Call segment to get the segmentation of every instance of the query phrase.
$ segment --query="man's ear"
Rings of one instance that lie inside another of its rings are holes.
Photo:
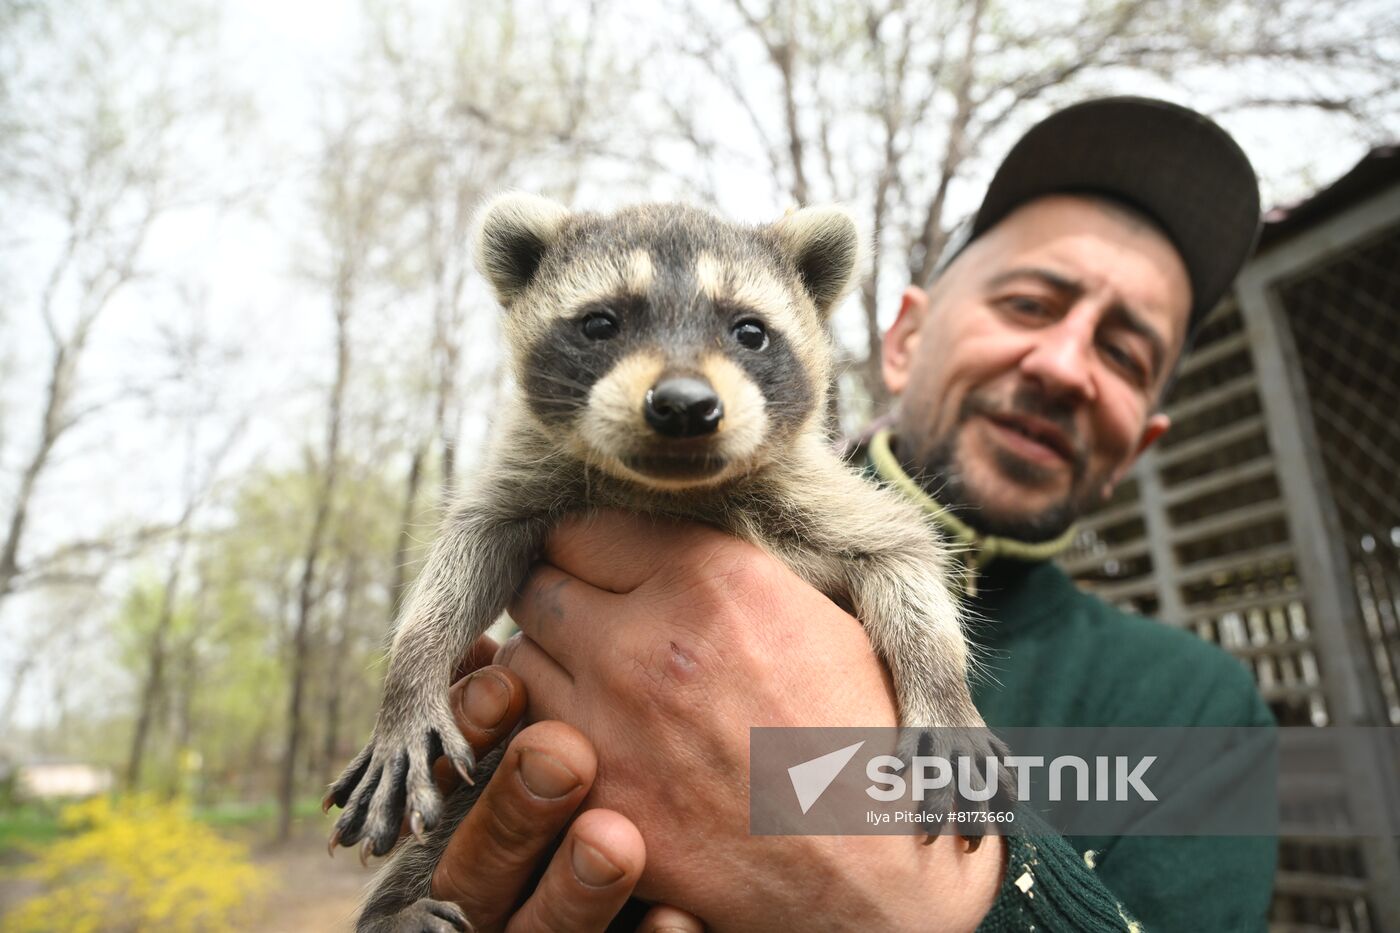
[[[1115,472],[1102,491],[1104,500],[1110,498],[1114,490],[1131,469],[1141,455],[1164,435],[1170,426],[1170,418],[1162,412],[1158,412],[1149,417],[1135,451]]]
[[[914,353],[920,341],[920,329],[928,310],[929,300],[928,294],[921,288],[912,285],[907,287],[902,296],[900,308],[895,321],[885,333],[882,340],[882,372],[886,386],[892,395],[900,395],[908,384]]]
[[[769,228],[775,236],[781,250],[793,260],[804,287],[822,318],[826,318],[859,280],[863,246],[859,229],[853,217],[845,209],[835,206],[808,207],[792,212]]]
[[[481,212],[475,239],[476,264],[488,280],[502,305],[508,307],[532,280],[548,249],[553,245],[569,213],[564,206],[546,198],[519,192],[508,192],[493,199]]]

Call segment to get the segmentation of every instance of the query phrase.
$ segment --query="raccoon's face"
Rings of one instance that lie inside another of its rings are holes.
[[[648,205],[606,216],[570,213],[559,204],[513,193],[495,200],[485,209],[477,240],[477,259],[505,309],[507,334],[517,381],[532,415],[590,465],[653,488],[678,489],[713,484],[757,468],[822,415],[830,371],[830,352],[823,321],[854,280],[860,244],[856,226],[847,214],[834,208],[801,210],[768,227],[744,228],[678,205]]]

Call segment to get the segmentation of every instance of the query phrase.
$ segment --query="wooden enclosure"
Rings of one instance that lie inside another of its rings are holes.
[[[1400,725],[1400,147],[1375,150],[1343,179],[1296,207],[1270,214],[1259,251],[1201,332],[1165,402],[1173,426],[1158,446],[1147,452],[1111,501],[1083,523],[1076,545],[1061,561],[1080,582],[1109,600],[1219,644],[1248,666],[1282,726]],[[1338,748],[1335,774],[1303,790],[1310,806],[1285,810],[1271,926],[1274,931],[1400,931],[1400,761]],[[1309,813],[1333,814],[1365,832],[1344,840],[1309,832]]]

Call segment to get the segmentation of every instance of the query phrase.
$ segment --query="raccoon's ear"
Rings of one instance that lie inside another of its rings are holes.
[[[546,198],[519,192],[510,192],[494,198],[481,212],[475,240],[476,264],[489,281],[502,305],[508,307],[533,279],[546,252],[554,242],[569,213],[564,206]]]
[[[833,205],[800,209],[787,215],[772,227],[784,252],[793,259],[804,286],[821,316],[825,318],[856,283],[863,249],[862,238],[854,218],[844,209]]]

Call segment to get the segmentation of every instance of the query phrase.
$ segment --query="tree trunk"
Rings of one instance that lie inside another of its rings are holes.
[[[339,730],[342,708],[343,686],[342,674],[345,668],[356,611],[356,596],[358,592],[360,573],[360,561],[356,558],[351,558],[342,587],[342,615],[339,626],[338,637],[329,651],[329,668],[325,712],[325,733],[322,765],[318,770],[330,781],[336,777],[339,757]]]
[[[130,792],[138,791],[150,731],[165,692],[165,668],[168,636],[174,615],[175,596],[179,583],[184,548],[183,541],[174,558],[163,589],[160,606],[148,649],[148,665],[142,688],[137,719],[128,756],[125,777],[126,788]]]
[[[174,743],[176,767],[172,770],[170,783],[167,789],[167,799],[175,799],[193,787],[191,768],[191,749],[194,729],[193,720],[193,707],[198,673],[196,662],[195,642],[196,634],[192,632],[182,641],[178,655],[178,702],[174,707]],[[191,794],[192,799],[198,795]]]
[[[157,629],[152,638],[148,666],[142,689],[138,715],[128,756],[125,777],[126,788],[130,792],[136,792],[139,788],[147,740],[163,692],[165,653],[165,638],[169,622],[163,608],[162,617],[157,620]]]
[[[151,203],[133,230],[120,256],[97,276],[88,278],[88,286],[81,295],[76,323],[66,337],[62,335],[54,317],[53,307],[60,284],[70,267],[79,243],[76,227],[72,229],[63,255],[51,271],[40,300],[40,312],[53,347],[39,440],[21,476],[3,543],[0,547],[0,605],[13,592],[15,579],[19,574],[18,556],[28,519],[30,503],[39,478],[47,466],[56,443],[78,420],[66,410],[75,386],[79,364],[94,326],[113,296],[133,276],[133,267],[155,215],[155,205]],[[95,285],[100,279],[106,282],[100,289]]]
[[[303,730],[302,716],[309,658],[310,623],[315,601],[316,578],[337,479],[342,413],[350,363],[349,327],[350,287],[343,272],[335,300],[337,355],[335,377],[328,406],[326,443],[322,481],[317,492],[312,528],[308,538],[298,590],[297,613],[294,631],[290,697],[288,711],[288,735],[282,763],[279,797],[278,840],[284,842],[290,838],[292,814],[297,782],[297,762],[302,750]]]
[[[931,282],[936,265],[947,239],[943,229],[943,215],[947,194],[952,180],[960,170],[966,155],[967,131],[976,108],[972,93],[976,69],[976,45],[980,32],[981,20],[985,7],[985,0],[975,0],[971,11],[962,67],[955,90],[956,111],[952,121],[940,168],[940,180],[927,210],[915,262],[911,264],[910,279],[913,284],[927,288]]]
[[[39,477],[46,467],[54,445],[63,430],[62,413],[67,398],[72,370],[71,358],[66,345],[55,346],[46,393],[45,409],[41,422],[38,442],[20,478],[4,541],[0,548],[0,604],[12,592],[14,580],[19,574],[18,559],[20,545],[26,529],[30,504]]]
[[[22,659],[12,672],[11,680],[6,695],[6,699],[3,707],[0,711],[0,732],[8,732],[12,720],[16,711],[24,683],[36,665],[34,657],[27,657]]]

